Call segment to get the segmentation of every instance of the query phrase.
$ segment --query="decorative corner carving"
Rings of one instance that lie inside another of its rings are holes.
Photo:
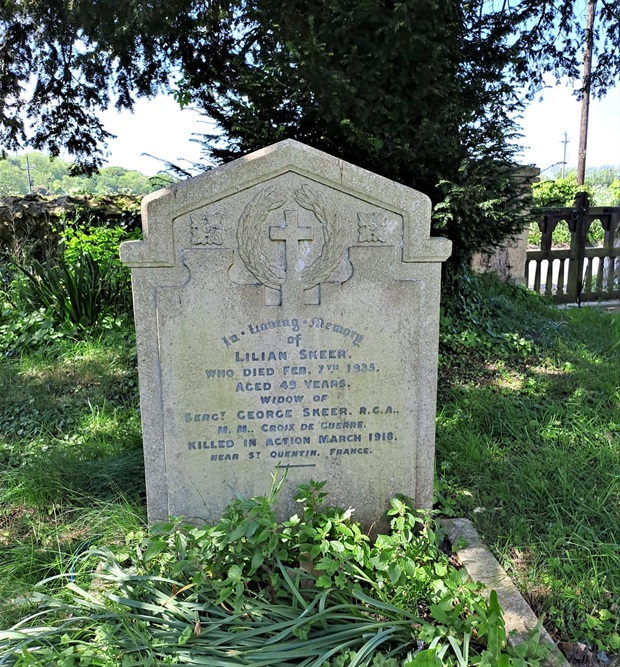
[[[220,214],[212,214],[208,216],[205,214],[198,218],[192,215],[190,216],[191,226],[191,241],[192,245],[222,245],[223,241],[222,234],[222,220]]]
[[[386,227],[387,217],[384,212],[358,212],[358,243],[386,243],[387,233]]]

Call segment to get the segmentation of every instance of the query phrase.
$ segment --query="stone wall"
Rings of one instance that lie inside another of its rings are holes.
[[[528,231],[527,222],[523,220],[526,225],[522,232],[517,236],[506,240],[505,244],[490,253],[480,253],[474,256],[472,263],[472,270],[479,273],[494,272],[503,280],[517,284],[525,284],[525,272]],[[523,211],[524,219],[527,217],[531,203],[532,195],[531,187],[533,183],[538,182],[539,169],[530,165],[519,170],[516,177],[521,180],[523,191],[521,198],[523,202]]]
[[[480,253],[474,256],[472,263],[472,271],[479,273],[494,272],[504,281],[516,284],[525,284],[525,274],[528,231],[526,227],[518,237],[508,240],[503,246],[492,253]]]
[[[25,252],[33,252],[35,256],[42,258],[53,256],[57,245],[58,231],[63,229],[67,222],[75,220],[77,215],[81,222],[102,225],[126,224],[130,229],[140,224],[139,207],[141,198],[122,195],[98,196],[81,195],[52,198],[34,194],[23,196],[12,196],[0,198],[0,255],[8,255],[17,260],[22,259]]]

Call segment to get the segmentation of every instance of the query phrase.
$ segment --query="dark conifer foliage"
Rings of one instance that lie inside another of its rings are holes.
[[[0,143],[10,151],[28,145],[56,154],[65,147],[76,157],[78,170],[89,171],[101,165],[107,133],[96,113],[112,104],[129,109],[136,98],[169,89],[182,104],[194,104],[218,122],[219,134],[205,138],[205,155],[216,165],[287,137],[299,140],[427,193],[435,203],[434,229],[455,241],[457,264],[479,249],[489,248],[516,231],[523,220],[516,213],[520,191],[515,176],[514,113],[546,74],[579,76],[583,29],[578,0],[290,0],[132,0],[0,0]],[[599,0],[594,89],[603,93],[620,73],[620,9],[618,0]]]

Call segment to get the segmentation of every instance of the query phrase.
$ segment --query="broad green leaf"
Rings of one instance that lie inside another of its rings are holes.
[[[442,662],[437,656],[435,649],[427,649],[421,651],[415,655],[413,660],[406,663],[404,667],[442,667]]]
[[[251,566],[252,571],[256,571],[263,563],[265,559],[265,558],[264,554],[260,552],[256,552],[253,557],[252,559]]]
[[[388,575],[393,585],[396,585],[401,577],[402,571],[400,567],[397,563],[392,563],[388,569]]]
[[[330,586],[332,582],[330,577],[324,574],[318,578],[316,582],[316,586],[319,588],[326,588]]]
[[[166,541],[159,539],[151,539],[143,555],[144,562],[151,560],[163,552],[167,547]]]
[[[447,567],[445,563],[436,563],[435,566],[435,572],[437,576],[442,578],[446,577],[447,573]]]
[[[336,531],[348,537],[353,537],[353,531],[347,526],[344,524],[340,523],[336,525]]]
[[[343,544],[342,543],[335,540],[330,540],[330,545],[333,551],[337,553],[343,553],[345,552],[345,548]]]
[[[433,618],[441,623],[448,625],[451,621],[450,617],[443,608],[439,605],[430,605],[429,609]]]

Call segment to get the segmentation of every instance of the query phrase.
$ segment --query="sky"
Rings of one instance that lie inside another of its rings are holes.
[[[101,116],[106,129],[118,137],[108,142],[108,165],[135,169],[147,175],[154,175],[164,166],[162,162],[143,154],[148,153],[158,158],[186,167],[200,159],[201,146],[194,141],[194,135],[210,131],[212,125],[191,108],[181,110],[173,98],[161,95],[151,100],[140,99],[135,106],[134,112],[109,110]],[[580,106],[569,84],[544,89],[526,109],[520,122],[523,134],[521,144],[524,148],[522,155],[522,164],[533,164],[544,170],[563,161],[565,131],[567,135],[566,158],[567,168],[576,167],[579,141]],[[591,100],[586,166],[620,165],[620,83],[601,100]],[[544,175],[553,176],[553,170],[548,170]]]
[[[533,101],[527,107],[521,120],[521,125],[524,136],[522,140],[524,163],[534,164],[543,170],[563,160],[564,146],[564,132],[567,132],[566,158],[567,168],[576,168],[578,155],[581,102],[576,99],[569,84],[546,89]],[[620,166],[620,85],[618,85],[601,100],[592,99],[590,105],[587,148],[586,153],[586,167],[609,165]]]
[[[150,176],[154,175],[165,166],[160,160],[171,162],[185,168],[200,160],[201,148],[194,135],[211,131],[213,125],[191,108],[182,109],[172,96],[160,95],[151,100],[139,99],[134,106],[133,112],[125,110],[120,112],[110,108],[100,116],[106,130],[117,136],[107,142],[108,158],[107,165],[134,169]]]

